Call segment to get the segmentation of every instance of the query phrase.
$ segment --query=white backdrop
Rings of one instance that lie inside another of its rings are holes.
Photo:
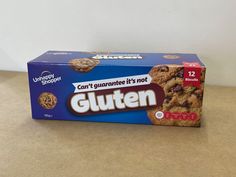
[[[0,70],[9,70],[26,71],[26,62],[36,57],[47,50],[81,50],[96,51],[163,52],[175,52],[196,53],[200,56],[207,66],[207,84],[232,85],[236,86],[236,0],[115,0],[36,0],[0,0]]]

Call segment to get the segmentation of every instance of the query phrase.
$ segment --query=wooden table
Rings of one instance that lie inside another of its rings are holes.
[[[138,125],[103,123],[93,123],[66,121],[37,121],[31,119],[27,74],[18,72],[5,72],[1,71],[0,77],[0,177],[73,177],[77,176],[90,177],[121,177],[132,176],[149,177],[153,176],[164,177],[236,177],[236,88],[212,86],[207,86],[205,90],[204,107],[204,118],[202,128],[190,128]]]

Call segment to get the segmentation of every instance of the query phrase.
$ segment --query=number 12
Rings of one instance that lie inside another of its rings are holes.
[[[191,77],[195,77],[195,71],[188,71],[189,76]]]

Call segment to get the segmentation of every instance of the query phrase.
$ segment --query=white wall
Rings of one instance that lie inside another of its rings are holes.
[[[206,64],[208,68],[207,75],[207,83],[211,84],[230,85],[236,86],[236,0],[115,0],[36,0],[0,0],[0,69],[5,70],[13,70],[26,71],[26,62],[36,57],[48,49],[61,50],[124,51],[157,52],[176,52],[197,53]]]

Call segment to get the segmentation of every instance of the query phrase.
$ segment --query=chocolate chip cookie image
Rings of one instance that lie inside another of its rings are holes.
[[[181,70],[182,65],[157,65],[159,66],[154,66],[149,73],[149,74],[152,78],[152,83],[155,83],[161,85],[159,86],[164,86],[166,83],[166,81],[170,80],[170,79],[176,75],[177,75],[177,73],[182,76],[183,76],[183,73],[179,73],[177,72]]]
[[[80,58],[78,59],[73,59],[69,61],[69,65],[76,71],[81,72],[88,72],[90,71],[96,66],[100,63],[100,61],[96,59],[86,58]]]
[[[56,106],[57,102],[57,97],[53,94],[49,92],[43,92],[43,94],[42,92],[38,98],[38,103],[45,109],[52,109]]]
[[[187,126],[200,126],[200,122],[203,93],[204,83],[205,69],[202,69],[201,84],[200,88],[189,86],[183,86],[183,81],[184,69],[182,65],[157,65],[150,70],[149,74],[152,78],[152,83],[155,83],[159,85],[163,88],[165,94],[165,98],[162,106],[153,109],[147,110],[147,114],[152,123],[156,125],[164,125]],[[159,114],[166,112],[172,116],[166,116],[166,114]],[[177,117],[181,115],[188,116],[188,118],[184,117]]]

